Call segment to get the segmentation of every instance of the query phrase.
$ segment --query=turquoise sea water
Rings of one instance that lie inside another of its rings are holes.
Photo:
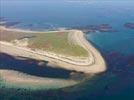
[[[13,27],[28,29],[40,30],[60,28],[63,27],[68,28],[76,26],[98,25],[103,24],[109,24],[118,32],[93,32],[86,35],[88,40],[93,43],[93,44],[102,54],[106,61],[107,65],[107,71],[97,76],[92,79],[81,84],[73,87],[69,87],[64,89],[53,90],[47,91],[25,91],[23,94],[20,90],[16,93],[13,92],[18,91],[13,89],[11,93],[11,90],[6,91],[1,89],[0,94],[0,98],[3,98],[5,94],[10,94],[12,100],[18,99],[22,99],[27,100],[31,99],[36,100],[133,100],[134,98],[134,29],[131,29],[124,27],[124,24],[129,22],[134,24],[134,1],[132,0],[124,1],[126,0],[108,0],[110,1],[102,0],[87,0],[85,1],[81,0],[77,1],[67,0],[38,0],[40,1],[34,0],[1,0],[0,13],[0,17],[3,17],[5,21],[14,22],[20,22]]]

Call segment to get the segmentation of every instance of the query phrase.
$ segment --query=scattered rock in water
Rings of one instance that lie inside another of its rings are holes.
[[[113,29],[113,27],[108,24],[101,24],[99,25],[94,25],[80,26],[76,26],[71,28],[76,29],[77,29],[81,30],[86,33],[95,32],[117,32],[117,30]]]
[[[103,32],[116,32],[118,30],[113,29],[112,26],[111,26],[108,24],[102,24],[98,26],[98,31]]]
[[[130,29],[134,29],[134,23],[125,23],[124,26],[125,27]]]

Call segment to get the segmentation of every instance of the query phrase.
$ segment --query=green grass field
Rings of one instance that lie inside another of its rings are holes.
[[[28,39],[30,40],[29,43],[29,47],[35,49],[35,48],[42,49],[44,50],[53,52],[66,55],[77,56],[84,57],[88,56],[88,54],[86,50],[82,47],[81,46],[70,43],[69,44],[68,37],[68,33],[66,32],[55,32],[53,33],[40,33],[36,34],[36,36],[32,38]]]

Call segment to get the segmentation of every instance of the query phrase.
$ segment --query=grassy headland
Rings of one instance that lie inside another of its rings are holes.
[[[85,49],[78,45],[76,45],[72,43],[71,44],[68,40],[68,33],[66,32],[54,32],[50,33],[40,33],[36,34],[36,36],[32,38],[29,39],[29,45],[27,45],[31,48],[38,49],[42,49],[46,51],[50,51],[55,53],[67,55],[84,57],[88,55],[88,53]]]

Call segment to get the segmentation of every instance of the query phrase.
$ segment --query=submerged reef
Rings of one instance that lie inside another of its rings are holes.
[[[125,27],[130,29],[134,29],[134,23],[125,23],[124,26]]]

